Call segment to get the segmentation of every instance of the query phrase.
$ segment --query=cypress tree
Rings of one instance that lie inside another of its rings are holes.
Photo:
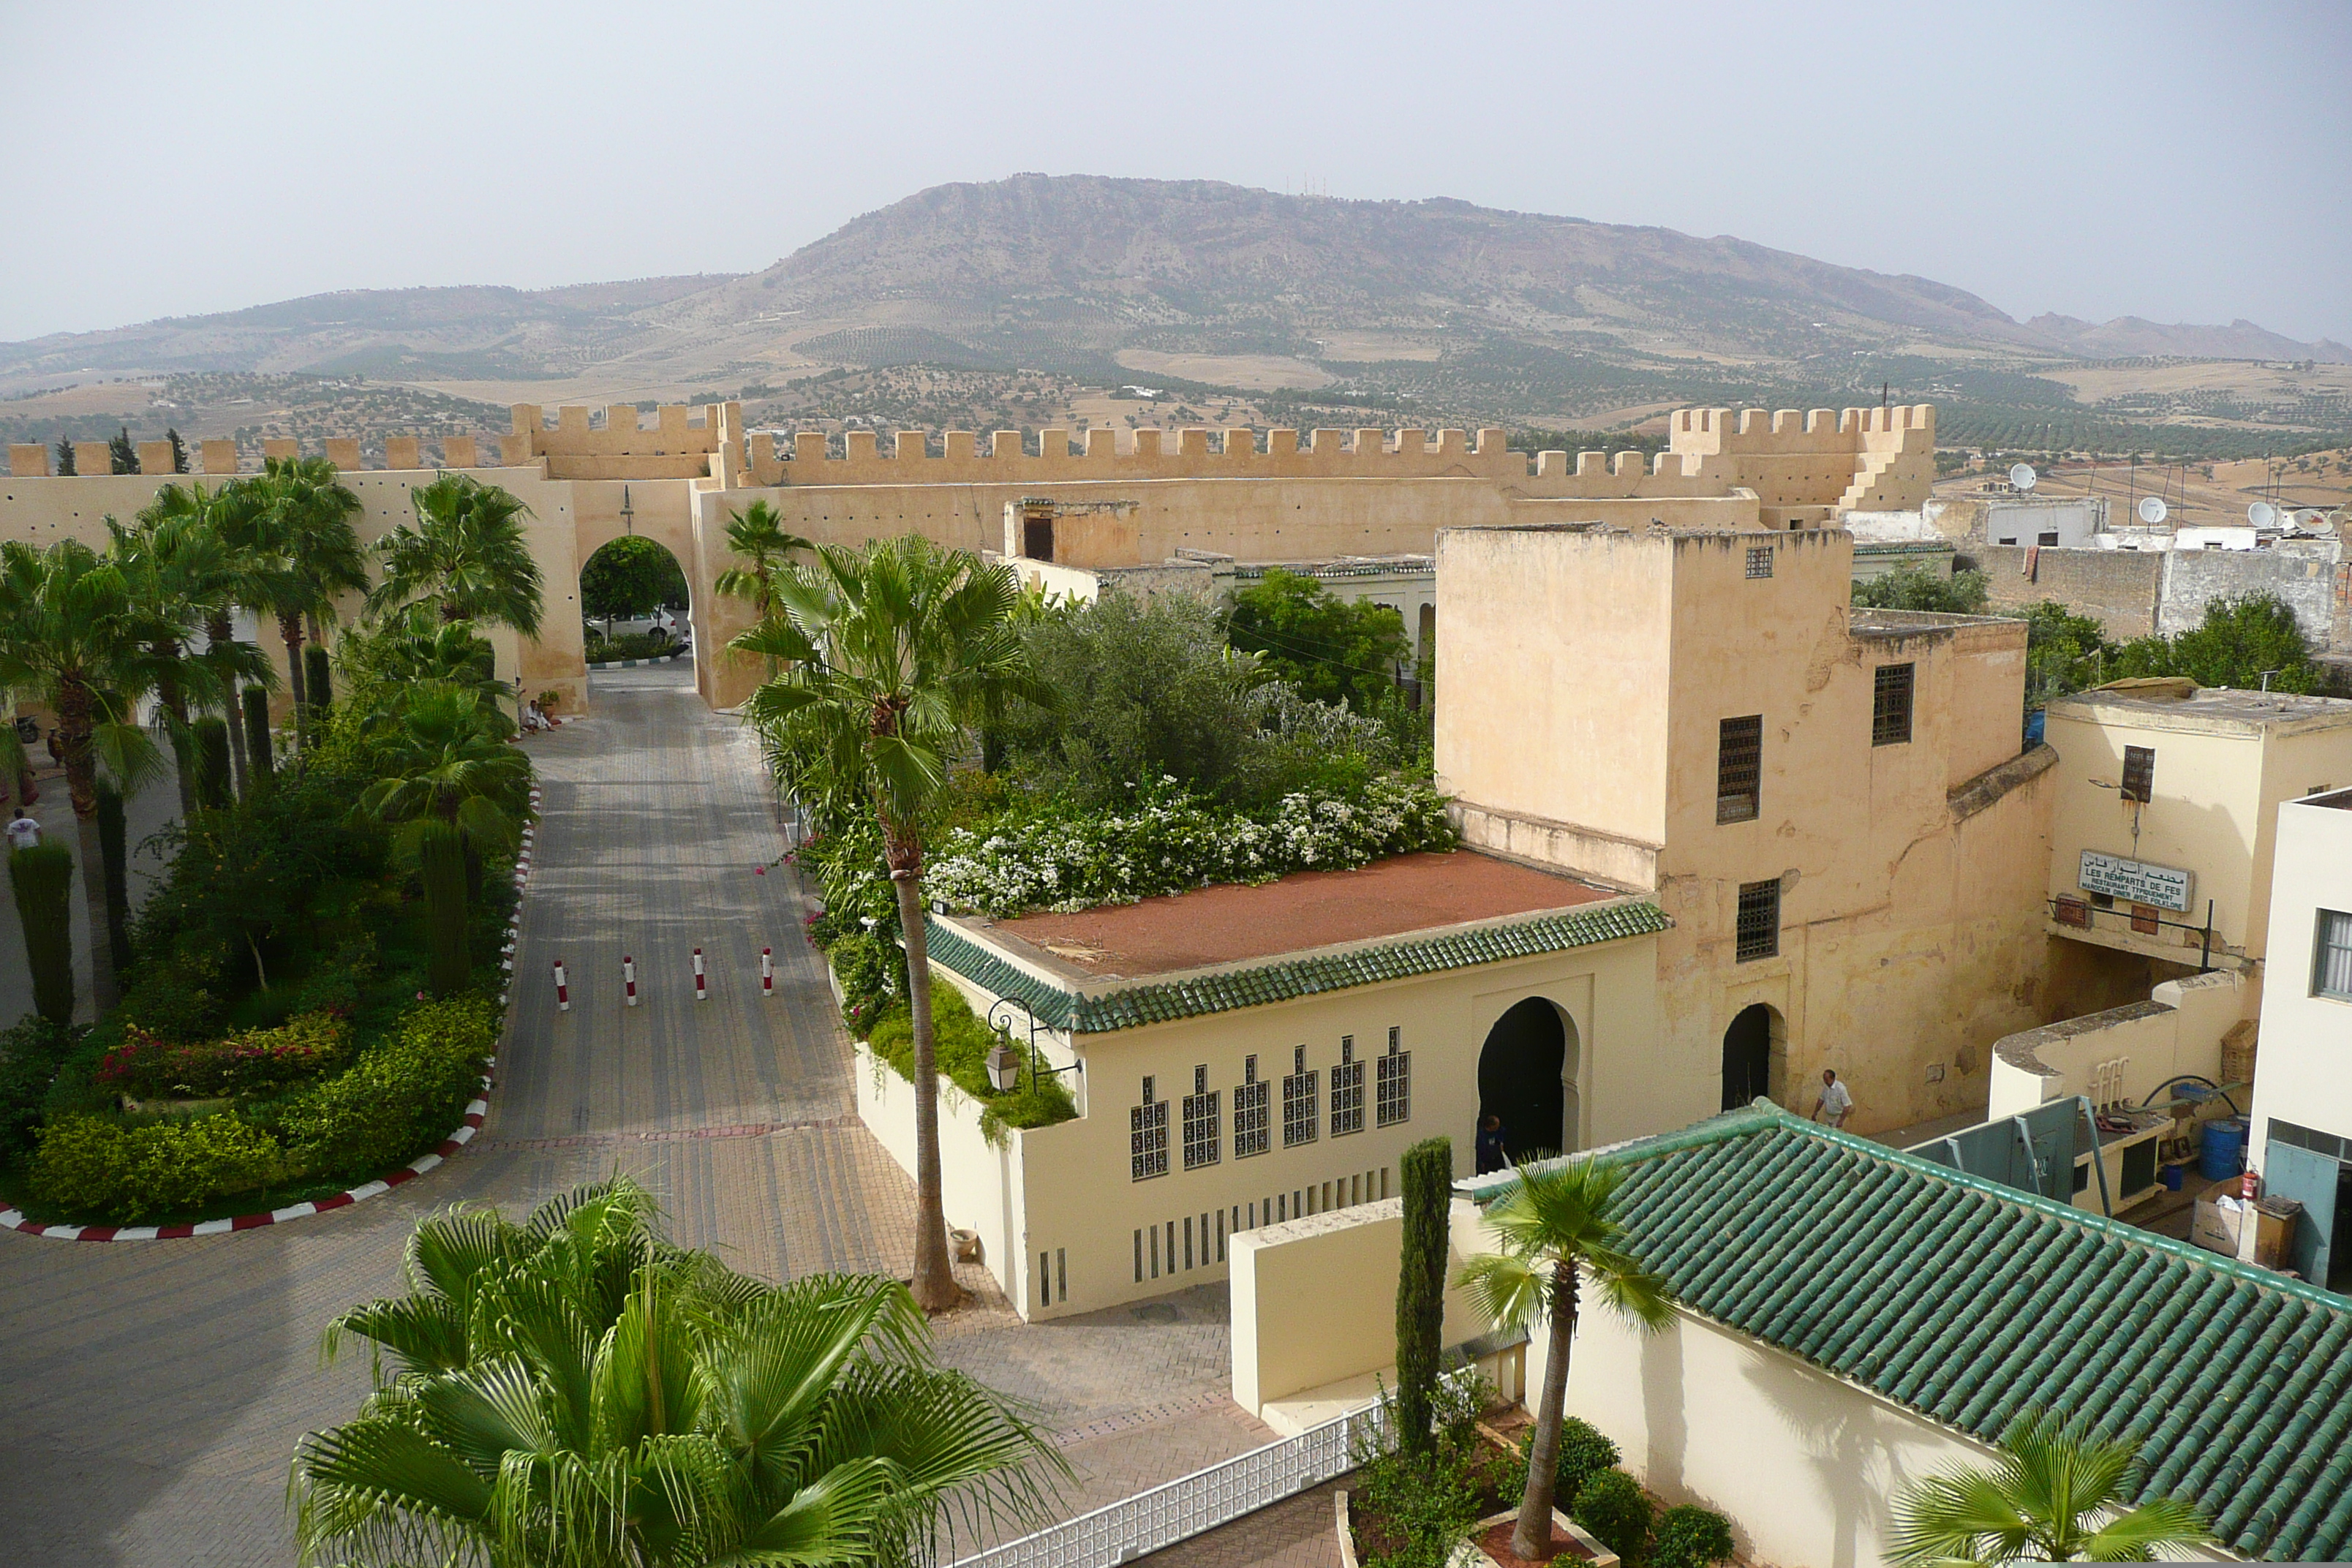
[[[77,475],[76,458],[74,447],[70,437],[61,436],[58,439],[56,449],[58,474],[62,477],[73,477]]]
[[[33,981],[36,1010],[45,1018],[62,1026],[71,1023],[74,1006],[70,901],[74,858],[64,844],[46,842],[8,855],[8,871]]]
[[[436,995],[448,995],[463,989],[468,977],[466,930],[466,867],[463,842],[454,829],[437,823],[421,838],[420,867],[428,931],[428,973],[430,987]]]
[[[199,805],[207,809],[224,809],[231,803],[229,748],[226,721],[213,714],[197,719],[191,726],[196,766],[196,793]]]
[[[1442,1136],[1419,1142],[1405,1152],[1401,1163],[1403,1228],[1396,1310],[1397,1406],[1400,1445],[1410,1450],[1425,1450],[1432,1439],[1433,1408],[1439,1371],[1449,1233],[1452,1163],[1450,1140]]]
[[[331,661],[327,649],[315,642],[306,647],[303,652],[306,694],[312,719],[312,727],[314,734],[323,723],[331,701],[331,689],[330,679]]]
[[[167,427],[167,437],[172,450],[173,470],[175,474],[186,474],[189,470],[186,448],[184,441],[174,427]]]
[[[98,784],[97,821],[108,900],[109,943],[118,973],[126,970],[132,960],[127,930],[128,913],[127,879],[127,829],[123,797],[102,775]]]
[[[138,474],[141,470],[135,448],[128,435],[127,426],[121,426],[116,437],[109,440],[111,471],[116,474]]]
[[[266,793],[275,785],[270,735],[268,693],[259,686],[247,686],[242,693],[244,727],[248,755],[249,786],[254,793]]]

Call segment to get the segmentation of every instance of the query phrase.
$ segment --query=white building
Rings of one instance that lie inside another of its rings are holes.
[[[2278,809],[2269,922],[2270,956],[2263,1002],[2250,1147],[2251,1160],[2262,1172],[2266,1194],[2294,1197],[2305,1205],[2293,1247],[2293,1265],[2305,1279],[2340,1291],[2352,1285],[2352,788],[2286,803]]]

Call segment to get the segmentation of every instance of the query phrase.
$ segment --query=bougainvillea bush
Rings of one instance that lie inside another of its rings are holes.
[[[94,1076],[101,1087],[141,1100],[162,1098],[203,1099],[277,1091],[314,1078],[341,1064],[350,1050],[351,1030],[347,1020],[330,1012],[300,1016],[276,1028],[252,1030],[198,1044],[174,1043],[131,1024],[124,1028],[122,1042],[102,1057]]]

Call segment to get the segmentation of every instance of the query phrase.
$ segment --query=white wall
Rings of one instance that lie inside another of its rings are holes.
[[[992,1146],[980,1131],[981,1106],[942,1075],[939,1084],[939,1124],[944,1209],[950,1227],[975,1230],[982,1237],[982,1261],[1013,1302],[1021,1303],[1027,1272],[1021,1266],[1026,1230],[1021,1215],[1024,1167],[1023,1130],[1007,1129],[1003,1146]],[[912,1085],[874,1054],[864,1041],[856,1041],[853,1066],[859,1117],[911,1178],[916,1169],[915,1098]]]
[[[2052,1100],[2078,1095],[2099,1097],[2114,1092],[2095,1083],[2095,1068],[2120,1059],[2120,1093],[2135,1105],[2174,1077],[2193,1073],[2219,1081],[2221,1036],[2250,1012],[2258,999],[2251,984],[2236,972],[2218,971],[2158,984],[2149,997],[2160,1011],[2133,1006],[2007,1037],[1994,1047],[1987,1120],[2022,1113]],[[2083,1027],[2096,1019],[2103,1026]]]
[[[2277,850],[2272,890],[2269,969],[2261,1014],[2250,1157],[2259,1163],[2273,1116],[2341,1137],[2352,1137],[2352,1003],[2313,994],[2316,910],[2352,911],[2352,789],[2282,805],[2277,818]]]

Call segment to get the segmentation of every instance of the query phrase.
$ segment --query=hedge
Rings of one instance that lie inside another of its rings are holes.
[[[71,1023],[74,1004],[70,903],[73,856],[63,843],[43,843],[7,853],[7,868],[33,985],[36,1009],[42,1016],[60,1026]]]
[[[132,1125],[104,1116],[75,1115],[40,1129],[31,1175],[35,1189],[47,1202],[66,1212],[98,1214],[133,1224],[152,1215],[199,1208],[227,1194],[265,1186],[279,1174],[284,1163],[278,1142],[231,1111],[185,1120]]]
[[[152,1215],[198,1210],[236,1193],[297,1181],[363,1180],[381,1175],[446,1137],[479,1090],[483,1063],[495,1047],[501,1010],[487,997],[470,995],[415,1005],[343,1072],[272,1101],[191,1118],[138,1121],[86,1108],[60,1113],[55,1092],[28,1174],[34,1194],[59,1213],[131,1224]],[[315,1043],[341,1026],[332,1020],[299,1020],[284,1029],[252,1034]]]

